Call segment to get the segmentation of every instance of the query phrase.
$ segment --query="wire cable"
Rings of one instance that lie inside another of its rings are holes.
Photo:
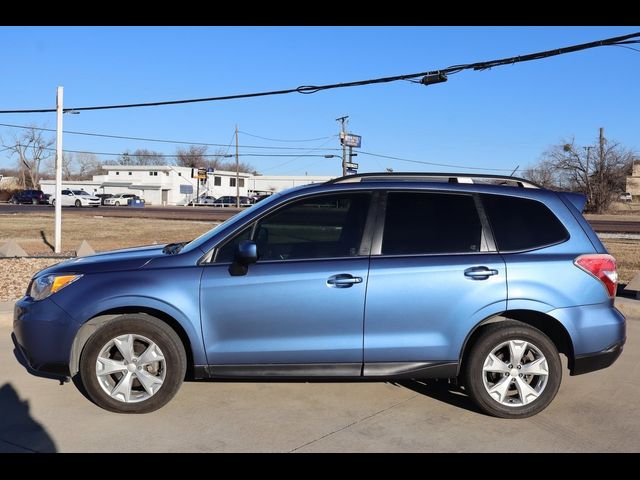
[[[63,130],[63,133],[68,134],[86,136],[108,138],[142,141],[186,145],[191,145],[210,146],[221,147],[229,149],[232,142],[233,138],[229,144],[181,141],[130,136],[115,135],[86,132]],[[241,148],[269,149],[272,150],[300,150],[308,148],[306,147],[288,147],[268,146],[246,145],[240,145]],[[0,126],[23,129],[56,132],[57,129],[4,123],[0,123]],[[325,150],[340,150],[337,148],[328,148]]]
[[[339,135],[337,134],[321,137],[309,139],[292,140],[278,139],[270,138],[257,135],[253,134],[243,131],[239,131],[239,133],[253,137],[265,140],[273,141],[278,142],[307,142],[323,140],[338,137]]]
[[[394,160],[427,165],[443,167],[452,168],[458,168],[468,170],[475,170],[498,171],[510,171],[510,169],[503,169],[489,168],[466,166],[459,165],[453,164],[437,163],[433,162],[409,159],[381,154],[377,154],[360,150],[359,149],[358,154],[368,155],[374,157],[390,159]]]
[[[312,85],[305,85],[293,88],[260,92],[190,99],[105,105],[63,108],[63,112],[74,112],[171,105],[209,102],[280,95],[292,93],[311,94],[325,90],[386,83],[438,74],[450,75],[465,70],[485,70],[500,66],[541,59],[603,46],[613,46],[625,43],[637,43],[628,40],[640,37],[640,31],[630,34],[549,50],[511,57],[474,63],[457,65],[435,70],[355,81],[330,84],[316,86]],[[56,112],[55,108],[0,110],[0,114],[27,113],[47,113]]]

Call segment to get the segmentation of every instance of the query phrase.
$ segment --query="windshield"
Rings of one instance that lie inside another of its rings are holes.
[[[76,195],[89,195],[88,193],[82,190],[73,190],[73,193]]]
[[[232,223],[239,221],[251,214],[256,208],[261,208],[273,202],[277,198],[281,196],[281,193],[277,193],[270,196],[270,198],[252,206],[233,216],[195,239],[183,247],[182,252],[187,252],[200,247],[218,233]]]

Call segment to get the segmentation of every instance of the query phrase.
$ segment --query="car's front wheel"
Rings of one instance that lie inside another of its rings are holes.
[[[89,398],[99,406],[107,410],[119,413],[147,413],[158,409],[170,401],[180,388],[186,372],[186,355],[182,342],[174,330],[163,322],[148,315],[123,315],[109,322],[95,332],[86,343],[81,355],[79,375],[81,384]]]
[[[82,202],[80,200],[76,200],[74,205],[76,206],[74,207],[82,207]]]
[[[491,415],[503,418],[525,418],[537,414],[546,408],[554,398],[560,386],[562,373],[558,350],[552,341],[541,331],[520,322],[506,321],[487,325],[476,340],[464,362],[463,383],[470,396],[483,411]]]
[[[115,204],[115,206],[120,206],[120,202],[116,201]]]

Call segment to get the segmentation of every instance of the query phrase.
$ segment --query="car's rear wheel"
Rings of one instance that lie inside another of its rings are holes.
[[[81,355],[79,375],[84,392],[94,403],[107,410],[119,413],[147,413],[158,409],[170,401],[180,388],[186,372],[186,354],[181,341],[175,331],[163,322],[150,316],[139,315],[123,315],[107,323],[93,334],[86,343]]]
[[[56,203],[56,200],[55,199],[51,201],[51,203],[54,207]]]
[[[497,417],[506,418],[526,418],[541,412],[550,404],[559,389],[562,373],[558,350],[551,340],[542,332],[521,322],[507,321],[488,325],[474,343],[465,362],[463,381],[465,388],[471,397],[484,412]]]

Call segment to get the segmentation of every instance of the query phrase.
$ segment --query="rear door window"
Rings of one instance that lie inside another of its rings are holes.
[[[537,200],[507,196],[486,194],[481,196],[483,204],[488,216],[496,242],[498,250],[503,252],[529,250],[557,244],[568,240],[569,235],[566,229],[560,221],[547,206]]]
[[[483,230],[473,196],[465,194],[458,194],[419,192],[389,192],[387,198],[385,221],[381,252],[384,255],[445,254],[472,253],[488,250],[484,245]]]

